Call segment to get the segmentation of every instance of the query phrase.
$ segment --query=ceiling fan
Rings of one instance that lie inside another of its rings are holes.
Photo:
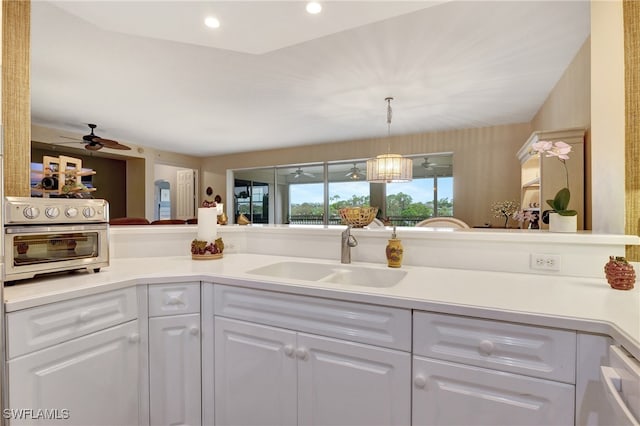
[[[427,170],[433,170],[437,168],[447,168],[450,166],[447,164],[439,164],[429,160],[429,157],[424,157],[424,162],[420,165]]]
[[[316,176],[310,173],[306,172],[305,172],[299,167],[298,169],[291,173],[292,174],[294,179],[298,179],[303,176],[306,177],[312,178]]]
[[[365,176],[359,168],[357,167],[356,163],[353,163],[353,167],[349,170],[349,172],[345,174],[345,178],[346,177],[352,180],[358,180],[362,178]]]
[[[85,149],[92,151],[96,151],[106,147],[107,148],[121,150],[130,150],[131,148],[118,142],[114,140],[106,139],[100,137],[94,134],[94,129],[98,126],[95,124],[87,124],[90,129],[90,134],[83,136],[81,142],[85,144]],[[62,136],[61,137],[69,139],[75,139]]]

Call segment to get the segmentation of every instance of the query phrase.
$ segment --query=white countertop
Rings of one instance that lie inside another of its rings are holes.
[[[10,312],[67,299],[134,285],[196,280],[360,302],[501,320],[605,334],[612,336],[638,358],[640,357],[640,285],[629,291],[612,290],[604,278],[580,278],[545,276],[531,274],[404,266],[407,276],[394,287],[380,288],[284,279],[277,279],[245,273],[249,270],[283,260],[306,261],[339,265],[338,261],[251,254],[227,254],[220,260],[192,260],[190,256],[114,259],[109,266],[98,273],[78,272],[22,281],[12,286],[6,286],[4,292],[6,311]],[[376,268],[387,269],[385,265],[354,262],[354,265],[366,265]]]

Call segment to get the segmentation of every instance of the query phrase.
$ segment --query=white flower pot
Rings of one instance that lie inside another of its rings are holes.
[[[549,215],[549,232],[562,232],[566,233],[571,232],[577,232],[577,215],[569,216],[562,216],[555,212],[551,212]]]

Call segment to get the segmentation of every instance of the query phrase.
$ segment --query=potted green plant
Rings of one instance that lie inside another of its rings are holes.
[[[571,197],[569,186],[569,174],[566,162],[572,149],[572,146],[562,141],[550,142],[552,141],[540,141],[532,144],[532,154],[543,154],[547,157],[556,157],[564,167],[566,180],[566,186],[558,191],[553,200],[546,200],[547,204],[554,210],[549,215],[549,230],[552,232],[576,232],[577,228],[577,211],[568,208]]]

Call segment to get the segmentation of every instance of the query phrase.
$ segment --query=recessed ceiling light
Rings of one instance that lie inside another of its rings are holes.
[[[307,12],[311,14],[316,14],[320,13],[322,9],[322,5],[317,2],[314,1],[307,3],[306,8]]]
[[[210,16],[204,20],[206,26],[210,28],[219,28],[220,26],[220,22],[216,17]]]

